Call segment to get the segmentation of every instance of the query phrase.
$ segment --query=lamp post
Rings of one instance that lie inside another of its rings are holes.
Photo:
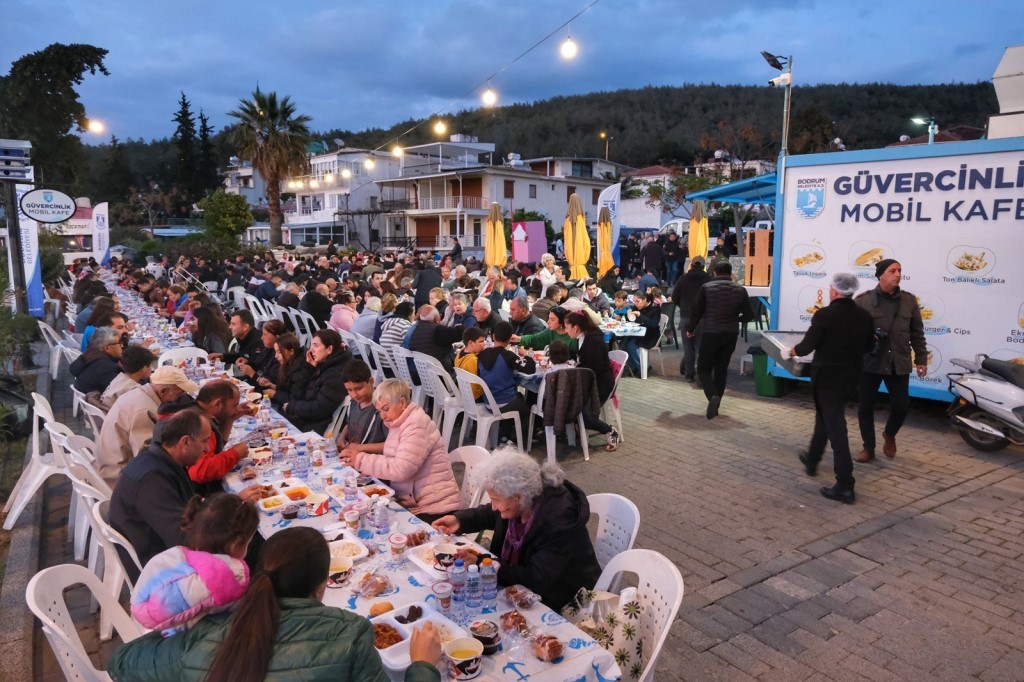
[[[792,56],[782,57],[764,51],[760,53],[769,65],[780,71],[785,69],[785,73],[769,81],[769,86],[776,86],[785,85],[785,91],[782,139],[780,155],[784,157],[788,154],[788,142],[792,80]]]
[[[605,141],[605,160],[608,161],[609,159],[609,142],[615,138],[608,135],[608,133],[604,131],[599,132],[599,137]]]
[[[934,144],[935,137],[938,132],[938,126],[935,117],[916,117],[911,119],[913,123],[920,125],[928,124],[928,144],[930,145]]]

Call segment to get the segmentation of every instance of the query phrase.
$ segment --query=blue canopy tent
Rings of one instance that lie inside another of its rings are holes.
[[[687,195],[686,200],[691,201],[701,200],[743,204],[752,204],[756,203],[774,205],[776,198],[777,173],[773,172],[718,186],[699,192]]]

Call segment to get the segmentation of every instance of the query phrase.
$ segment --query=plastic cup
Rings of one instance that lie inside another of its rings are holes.
[[[330,486],[334,484],[334,469],[324,469],[321,474],[322,481],[324,486]]]
[[[451,583],[446,581],[440,581],[433,584],[431,588],[436,600],[440,613],[445,614],[449,613],[451,605],[452,592],[453,588]]]
[[[449,672],[454,680],[468,680],[473,679],[480,675],[481,669],[481,663],[484,647],[477,639],[470,637],[454,639],[446,644],[443,648],[445,654],[450,661]]]
[[[396,559],[403,559],[408,539],[404,533],[394,533],[389,536],[389,543],[392,557]]]
[[[353,531],[358,531],[360,524],[360,519],[361,515],[359,510],[355,509],[350,509],[344,512],[344,520],[348,527]]]

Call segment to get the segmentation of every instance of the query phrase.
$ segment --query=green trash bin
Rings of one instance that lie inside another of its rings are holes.
[[[782,379],[773,375],[768,372],[768,363],[769,357],[765,352],[758,349],[752,349],[751,353],[753,361],[753,371],[755,383],[755,391],[758,396],[767,397],[781,397],[785,392],[785,381]]]

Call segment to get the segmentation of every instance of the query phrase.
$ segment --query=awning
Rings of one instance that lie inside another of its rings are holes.
[[[691,201],[700,200],[744,204],[753,204],[757,203],[774,205],[776,196],[777,172],[757,176],[715,187],[699,192],[687,195],[686,200]]]

